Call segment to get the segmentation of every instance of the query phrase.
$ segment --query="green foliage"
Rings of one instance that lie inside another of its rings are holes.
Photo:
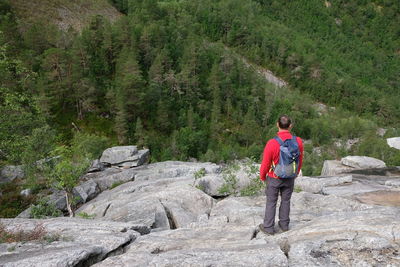
[[[13,218],[26,209],[35,201],[35,196],[32,195],[27,197],[20,195],[20,191],[23,189],[19,182],[14,180],[14,181],[7,183],[0,184],[0,191],[2,194],[0,197],[0,218]]]
[[[254,196],[258,194],[265,188],[265,183],[259,179],[259,167],[254,158],[249,158],[251,159],[247,159],[244,163],[244,169],[246,173],[246,175],[250,178],[250,182],[249,185],[244,188],[240,191],[240,195],[243,196]]]
[[[294,133],[303,138],[312,140],[314,146],[321,146],[325,152],[320,156],[310,150],[305,155],[304,173],[318,175],[324,159],[335,157],[348,151],[334,151],[333,142],[335,138],[358,138],[382,125],[399,128],[400,108],[398,98],[399,73],[397,17],[399,7],[391,1],[337,1],[328,7],[318,0],[272,1],[249,0],[244,3],[237,0],[145,1],[113,0],[114,5],[126,14],[112,24],[101,16],[94,16],[80,33],[58,31],[55,26],[36,18],[28,23],[16,19],[13,6],[2,1],[0,15],[0,97],[0,162],[21,163],[24,150],[28,147],[26,161],[34,162],[33,144],[40,144],[34,129],[44,129],[49,124],[56,132],[58,145],[71,145],[71,153],[64,158],[79,162],[77,154],[82,153],[89,158],[97,157],[102,149],[111,143],[135,144],[151,148],[153,161],[168,160],[186,160],[192,157],[207,161],[218,162],[249,157],[259,160],[265,142],[276,134],[276,118],[284,112],[295,120]],[[266,82],[258,73],[265,73],[263,68],[268,68],[288,82],[291,86],[278,88]],[[384,154],[361,144],[358,152],[383,157],[392,164],[397,163],[397,154],[390,150]],[[46,155],[53,145],[50,138],[44,138],[39,154]],[[319,116],[312,104],[316,101],[332,105]],[[29,175],[34,183],[47,174],[33,171]],[[58,0],[44,7],[50,15],[52,7],[65,3]],[[72,123],[79,126],[82,132],[74,135]],[[100,7],[104,1],[95,1]]]
[[[380,159],[384,161],[388,166],[400,166],[400,151],[394,148],[389,147],[387,144],[386,139],[377,136],[373,133],[368,133],[362,137],[360,142],[357,146],[355,150],[355,154],[358,155],[368,156]]]
[[[69,213],[70,217],[74,216],[73,209],[72,205],[76,203],[76,199],[73,199],[73,188],[78,185],[79,180],[87,171],[90,165],[90,160],[83,154],[73,154],[69,148],[63,148],[62,158],[54,167],[52,171],[49,176],[49,184],[56,189],[61,190],[66,192],[66,196],[67,206]]]
[[[88,157],[86,158],[91,159],[95,159],[100,157],[102,152],[111,144],[108,138],[103,136],[99,136],[94,134],[84,133],[79,132],[74,135],[71,146],[72,154]]]
[[[72,193],[73,188],[77,185],[80,177],[86,172],[89,165],[89,161],[87,159],[83,159],[79,162],[75,162],[70,159],[63,159],[55,166],[51,174],[50,180],[52,184],[56,188],[60,190],[64,190],[69,193]]]
[[[55,204],[51,203],[48,198],[40,198],[35,205],[32,205],[30,214],[33,218],[38,219],[42,219],[48,217],[59,217],[63,215],[61,211],[60,210],[56,208]]]
[[[254,196],[260,193],[261,190],[265,188],[265,183],[262,181],[261,181],[259,177],[254,177],[254,178],[250,180],[250,184],[241,190],[240,193],[241,196]]]
[[[205,168],[202,168],[200,169],[194,173],[194,177],[196,181],[198,179],[205,176],[206,175],[206,171]]]
[[[49,173],[50,169],[54,163],[55,159],[50,159],[49,157],[51,152],[54,148],[55,144],[55,131],[47,125],[43,126],[43,127],[34,129],[31,136],[28,138],[25,149],[22,153],[22,159],[23,167],[26,179],[25,187],[33,189],[33,193],[35,193],[46,186],[46,177]]]
[[[122,181],[117,181],[115,182],[111,185],[110,189],[112,189],[119,186],[120,185],[124,184],[124,182]]]
[[[224,170],[223,172],[223,176],[224,184],[218,189],[218,193],[225,195],[235,195],[239,192],[236,191],[238,190],[237,185],[238,179],[235,174],[239,169],[240,171],[240,166],[236,163],[235,162],[231,162]]]
[[[81,212],[77,214],[79,217],[86,219],[94,219],[96,215],[92,214],[89,214],[85,212]]]
[[[205,186],[203,184],[199,184],[195,186],[196,188],[204,192],[205,192]]]
[[[298,193],[302,192],[302,190],[300,186],[296,185],[295,184],[294,191],[294,192]]]

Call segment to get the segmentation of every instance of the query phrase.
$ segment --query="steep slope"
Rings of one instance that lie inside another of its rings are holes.
[[[111,21],[114,21],[120,17],[121,13],[116,10],[107,0],[74,0],[70,1],[54,0],[35,0],[32,1],[16,0],[9,2],[15,9],[17,15],[22,20],[23,24],[40,21],[41,22],[51,22],[57,25],[60,30],[67,30],[71,27],[80,32],[88,23],[93,16],[98,15],[103,16]]]

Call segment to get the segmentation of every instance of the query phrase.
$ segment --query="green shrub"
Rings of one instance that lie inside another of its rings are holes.
[[[34,195],[27,196],[27,197],[20,195],[20,191],[24,188],[16,180],[8,183],[0,184],[0,191],[3,193],[0,197],[0,218],[13,218],[26,209],[36,200]]]
[[[294,192],[299,193],[303,191],[301,187],[297,185],[295,185],[294,190]]]
[[[86,219],[93,219],[97,216],[93,214],[89,214],[85,212],[81,212],[77,214],[79,217]]]
[[[112,189],[120,185],[124,184],[124,182],[122,181],[118,181],[114,182],[111,186],[110,189]]]
[[[265,187],[265,183],[258,178],[260,177],[256,177],[252,179],[251,180],[250,184],[241,190],[240,193],[241,196],[254,196],[260,193]]]
[[[237,194],[237,184],[238,180],[234,172],[239,171],[240,167],[237,162],[230,162],[224,170],[222,175],[223,175],[224,184],[218,189],[218,193],[225,195],[228,195],[233,194],[233,195]]]
[[[206,171],[205,168],[201,168],[201,169],[194,173],[194,176],[195,180],[196,180],[200,178],[205,176],[206,175]]]
[[[40,219],[48,217],[59,217],[63,215],[61,211],[60,210],[56,208],[55,204],[51,203],[50,203],[48,198],[41,198],[36,204],[32,206],[30,216],[36,219]]]

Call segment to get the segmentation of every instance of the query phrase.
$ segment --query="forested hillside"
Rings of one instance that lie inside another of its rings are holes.
[[[397,136],[400,116],[400,75],[399,1],[337,1],[333,2],[310,0],[285,1],[193,0],[189,1],[117,0],[111,2],[122,14],[108,16],[102,9],[113,10],[106,2],[69,1],[67,8],[62,1],[44,1],[38,10],[52,10],[49,14],[57,14],[57,22],[27,15],[26,2],[0,0],[1,55],[0,60],[1,87],[0,96],[0,150],[2,163],[26,164],[56,153],[61,146],[98,148],[111,144],[136,144],[150,148],[153,161],[195,158],[206,161],[224,161],[236,158],[253,157],[258,160],[266,140],[276,133],[275,122],[279,114],[286,113],[293,117],[295,124],[294,132],[304,139],[311,139],[313,144],[306,147],[307,161],[304,171],[308,174],[318,174],[324,158],[338,157],[350,151],[333,146],[336,139],[362,138],[350,152],[378,157],[393,165],[400,165],[400,158],[397,152],[387,147],[384,139],[375,134],[378,127],[389,128],[385,136]],[[54,8],[58,5],[64,9],[89,10],[91,18],[85,27],[75,27],[72,22],[65,23]],[[244,63],[243,58],[257,66],[269,69],[288,82],[289,87],[277,88]],[[317,101],[332,106],[320,114],[314,106]],[[313,147],[322,147],[322,153],[313,153]]]

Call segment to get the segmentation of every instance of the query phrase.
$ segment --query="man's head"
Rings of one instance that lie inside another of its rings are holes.
[[[290,130],[292,127],[292,122],[290,118],[286,115],[281,115],[278,120],[277,123],[277,127],[281,130]]]

